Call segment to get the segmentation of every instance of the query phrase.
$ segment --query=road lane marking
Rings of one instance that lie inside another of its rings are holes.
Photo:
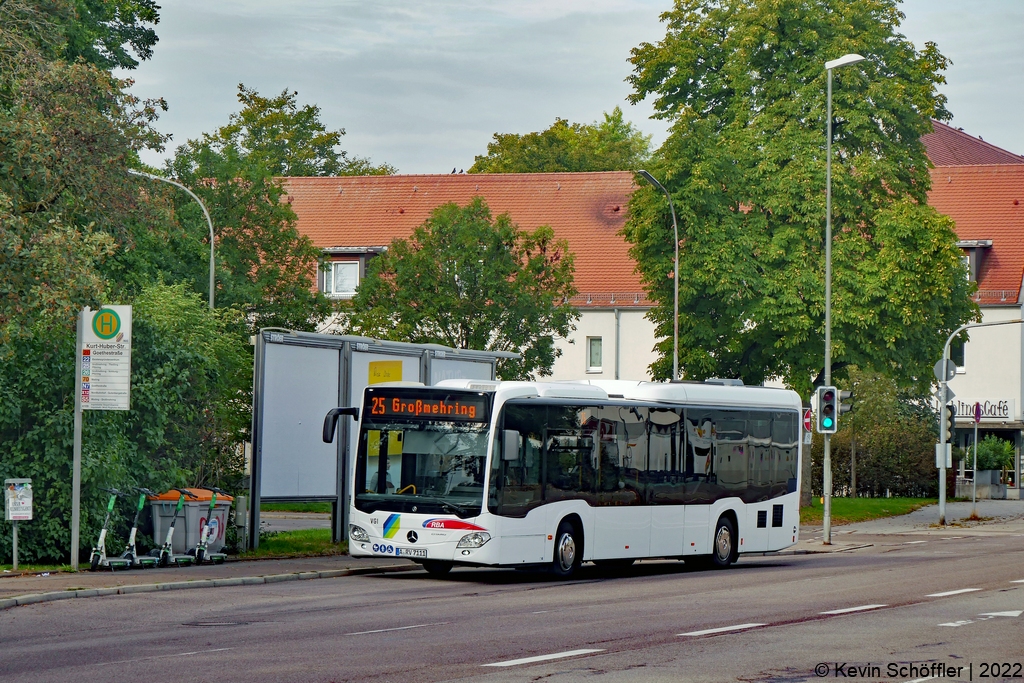
[[[871,610],[888,606],[884,604],[868,604],[870,605],[865,605],[853,607],[820,612],[821,615],[836,615],[861,611]]]
[[[983,613],[978,616],[986,617],[1009,617],[1014,618],[1019,617],[1024,614],[1024,610],[1016,610],[1014,611],[1007,611],[988,613]]]
[[[1012,583],[1024,583],[1024,579],[1020,580],[1014,580],[1010,582]]]
[[[928,542],[923,540],[919,540],[917,541],[907,542],[903,543],[906,545],[927,543]]]
[[[953,627],[957,627],[969,624],[974,623],[973,620],[959,620],[961,621],[943,623],[937,624],[940,626]]]
[[[541,655],[481,665],[487,667],[507,667],[559,659],[579,656],[606,651],[603,649],[581,649],[545,655]]]
[[[370,634],[389,632],[406,630],[432,626],[446,625],[451,622],[438,622],[436,623],[432,623],[389,628],[356,632],[346,633],[342,635],[350,636]]]
[[[971,592],[980,591],[980,588],[967,588],[965,589],[961,589],[942,592],[931,594],[926,595],[925,597],[943,597],[966,593]]]
[[[716,634],[748,629],[764,626],[767,624],[759,623],[749,623],[743,624],[716,628],[677,634],[679,636],[698,636]]]
[[[930,677],[916,679],[909,681],[904,682],[906,683],[923,683],[938,678],[938,676],[928,676]]]
[[[233,647],[226,647],[207,650],[161,655],[150,656],[132,659],[109,662],[99,662],[92,664],[95,666],[102,666],[129,663],[166,658],[190,656],[221,652],[236,649]]]

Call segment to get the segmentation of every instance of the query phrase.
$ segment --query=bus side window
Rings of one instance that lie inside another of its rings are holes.
[[[773,417],[772,442],[772,453],[774,468],[772,480],[772,498],[796,491],[798,463],[797,461],[799,432],[797,428],[797,415],[793,413],[776,412]]]

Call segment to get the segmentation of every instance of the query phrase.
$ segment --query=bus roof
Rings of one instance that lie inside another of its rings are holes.
[[[439,381],[436,386],[478,391],[495,392],[498,401],[529,397],[598,400],[628,400],[654,402],[688,403],[702,405],[743,405],[783,409],[801,409],[802,401],[795,391],[771,387],[728,385],[713,383],[671,383],[619,380],[583,380],[544,382],[503,382],[459,379]]]

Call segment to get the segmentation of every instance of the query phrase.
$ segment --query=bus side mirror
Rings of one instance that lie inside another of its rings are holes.
[[[331,443],[333,441],[339,415],[349,415],[358,421],[359,409],[354,407],[338,407],[330,410],[326,415],[323,426],[322,440],[326,443]]]
[[[520,435],[518,431],[514,430],[503,430],[502,447],[502,461],[515,461],[519,459],[520,441]]]

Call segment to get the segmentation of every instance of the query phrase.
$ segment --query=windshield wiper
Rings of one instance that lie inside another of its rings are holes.
[[[442,508],[446,509],[460,515],[469,515],[469,511],[465,508],[445,501],[438,501]]]

